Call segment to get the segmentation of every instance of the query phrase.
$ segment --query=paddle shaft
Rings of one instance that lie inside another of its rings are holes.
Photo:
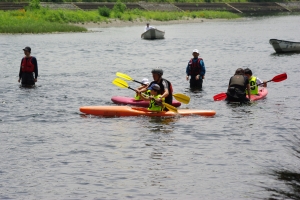
[[[176,100],[177,100],[185,104],[188,104],[190,101],[190,97],[187,96],[183,94],[172,94],[172,96],[174,96]],[[117,71],[116,76],[117,76],[127,80],[133,81],[137,83],[139,83],[145,86],[149,86],[148,85],[141,82],[135,80],[126,74],[125,74],[118,72]],[[119,84],[123,85],[124,86],[128,87],[127,83],[124,83],[120,80],[118,80]]]

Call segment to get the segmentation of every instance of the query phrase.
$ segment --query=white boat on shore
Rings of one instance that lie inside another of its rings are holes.
[[[150,29],[148,30],[141,35],[141,38],[144,39],[164,39],[164,36],[165,32],[163,31],[161,31],[157,29]]]
[[[270,39],[269,42],[273,47],[276,52],[277,53],[294,52],[300,52],[300,42],[295,42],[280,40],[274,39]]]

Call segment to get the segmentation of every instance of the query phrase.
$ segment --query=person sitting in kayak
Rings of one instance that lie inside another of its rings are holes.
[[[228,89],[226,95],[227,93],[227,97],[226,100],[229,101],[244,103],[250,101],[250,86],[248,78],[245,76],[244,75],[244,71],[242,68],[238,68],[235,73],[230,79]],[[246,89],[248,92],[248,99],[246,96]]]
[[[141,82],[142,83],[140,87],[137,88],[137,90],[142,90],[140,89],[146,88],[148,87],[150,82],[149,81],[147,78],[143,78]],[[142,100],[140,95],[137,93],[136,92],[134,99],[137,100]],[[143,93],[149,96],[150,94],[150,90],[148,90]]]
[[[154,84],[158,84],[159,85],[161,90],[160,91],[161,97],[156,100],[158,103],[162,101],[163,97],[165,100],[165,102],[171,105],[172,105],[173,97],[172,95],[173,91],[172,84],[167,80],[162,78],[163,72],[163,70],[158,68],[151,70],[154,81],[153,80],[150,84],[149,83],[150,87]],[[144,88],[140,90],[137,90],[138,93],[144,92],[148,89],[146,88]],[[168,109],[166,108],[163,110],[168,111]]]
[[[148,96],[142,94],[141,97],[143,100],[147,100],[150,101],[149,104],[148,110],[151,111],[155,111],[155,112],[159,111],[163,111],[164,107],[161,103],[161,102],[158,102],[155,100],[161,98],[162,95],[160,93],[161,88],[160,87],[158,84],[152,84],[150,88],[149,86],[150,94],[150,96],[146,95]],[[162,103],[163,101],[164,103],[164,98],[162,98]]]
[[[149,25],[149,23],[147,23],[145,27],[145,28],[144,32],[148,31],[150,29],[157,29],[154,27]]]
[[[245,69],[244,70],[245,76],[248,78],[250,86],[250,94],[255,95],[259,94],[258,93],[258,87],[259,85],[263,85],[263,87],[267,87],[267,82],[265,81],[261,81],[259,78],[252,75],[252,71],[248,68],[247,68]],[[247,90],[246,93],[247,94],[248,94]]]

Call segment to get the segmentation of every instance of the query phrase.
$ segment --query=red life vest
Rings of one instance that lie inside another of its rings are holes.
[[[203,58],[199,58],[198,57],[197,62],[193,62],[193,58],[189,61],[188,66],[189,64],[189,75],[194,76],[196,76],[200,74],[200,68],[201,70],[200,66],[200,62],[202,59]]]
[[[34,66],[32,62],[31,63],[32,57],[26,58],[25,56],[22,61],[21,68],[23,73],[24,72],[34,72]]]

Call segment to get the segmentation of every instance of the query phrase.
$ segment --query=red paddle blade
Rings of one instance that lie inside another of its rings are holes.
[[[287,79],[287,74],[285,73],[281,74],[280,74],[274,77],[271,81],[276,82],[280,82]]]
[[[227,96],[226,93],[222,93],[218,94],[213,97],[214,101],[220,101],[225,100]]]

